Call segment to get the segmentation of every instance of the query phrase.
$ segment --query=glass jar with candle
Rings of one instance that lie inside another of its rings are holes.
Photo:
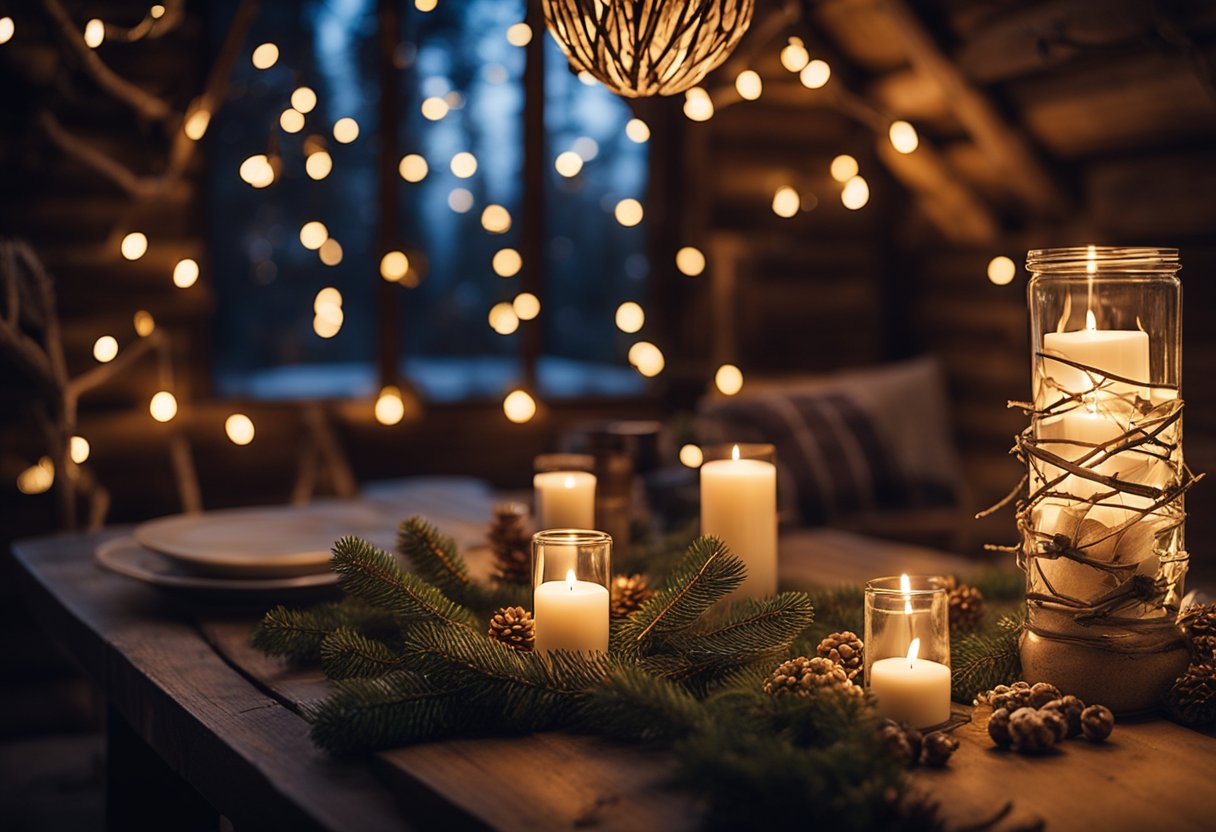
[[[1023,671],[1028,681],[1050,681],[1068,693],[1126,712],[1152,708],[1187,662],[1176,622],[1188,560],[1183,537],[1183,495],[1192,478],[1183,463],[1181,440],[1181,290],[1177,249],[1089,246],[1029,251],[1032,368],[1031,427],[1018,438],[1018,450],[1028,465],[1027,492],[1017,511],[1022,541],[1018,559],[1027,573],[1028,621],[1022,644]]]
[[[582,652],[607,652],[609,640],[610,593],[612,538],[604,532],[585,529],[548,529],[536,533],[532,540],[535,643],[537,652],[560,650]]]
[[[744,581],[734,596],[750,598],[762,597],[776,592],[778,567],[777,552],[778,521],[777,514],[775,449],[772,444],[738,443],[703,448],[703,462],[700,469],[701,534],[720,538],[744,563],[748,571]]]
[[[943,724],[950,719],[951,687],[948,590],[941,577],[901,575],[874,579],[866,584],[864,596],[864,683],[875,696],[880,713],[893,719],[922,729]]]

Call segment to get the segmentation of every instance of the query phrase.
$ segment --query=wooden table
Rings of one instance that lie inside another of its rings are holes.
[[[14,548],[24,595],[38,621],[86,671],[107,698],[109,769],[107,820],[110,828],[213,829],[220,813],[240,829],[379,829],[443,828],[675,830],[696,827],[697,807],[663,785],[671,763],[663,753],[618,746],[597,738],[549,734],[520,738],[448,741],[379,753],[369,760],[330,760],[313,747],[294,703],[324,694],[324,681],[314,672],[294,671],[247,648],[250,614],[191,609],[147,586],[99,571],[91,560],[96,543],[117,533],[62,535],[17,543]],[[958,729],[962,746],[945,771],[919,771],[914,779],[941,801],[948,819],[964,825],[989,816],[1011,799],[1015,808],[998,829],[1042,818],[1051,830],[1204,829],[1216,828],[1216,811],[1206,790],[1216,763],[1216,740],[1165,721],[1149,720],[1117,725],[1112,742],[1102,747],[1072,741],[1059,753],[1039,760],[994,750],[980,723]],[[821,529],[782,538],[782,580],[804,584],[850,582],[893,572],[964,572],[975,565],[943,553]],[[422,501],[416,506],[454,534],[474,536],[489,515],[488,494],[459,501]],[[501,775],[506,757],[527,763],[513,766],[510,778]]]

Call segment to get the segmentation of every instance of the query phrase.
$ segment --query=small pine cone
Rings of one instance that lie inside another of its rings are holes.
[[[1085,708],[1084,702],[1077,697],[1068,695],[1047,703],[1040,710],[1057,712],[1064,718],[1067,724],[1067,738],[1077,737],[1082,732],[1081,715]]]
[[[889,719],[884,719],[880,724],[878,730],[879,740],[892,758],[901,765],[910,768],[915,766],[920,756],[922,750],[923,740],[921,733],[905,724],[898,723]]]
[[[1216,723],[1216,664],[1209,662],[1191,664],[1176,681],[1166,697],[1168,709],[1172,717],[1183,724],[1196,727],[1207,727]]]
[[[861,685],[860,677],[863,665],[863,643],[857,635],[849,631],[831,633],[817,645],[817,655],[822,658],[829,659],[845,671],[849,680],[855,684]]]
[[[864,698],[864,692],[861,688],[850,683],[845,671],[827,659],[817,657],[813,658],[799,657],[780,664],[764,682],[764,691],[770,695],[792,694],[808,697],[825,692],[840,693],[850,697]]]
[[[948,616],[950,629],[962,632],[973,629],[978,625],[983,614],[984,600],[982,593],[976,588],[965,584],[959,584],[949,590],[948,603]]]
[[[994,709],[1001,708],[1007,709],[1011,714],[1020,708],[1030,706],[1031,688],[1027,682],[1015,682],[1007,691],[992,696],[991,704]]]
[[[973,701],[973,705],[978,706],[986,705],[994,709],[1005,707],[1009,700],[1007,695],[1015,691],[1023,690],[1028,691],[1030,686],[1027,682],[1017,681],[1010,685],[998,685],[993,689],[978,694]]]
[[[504,584],[530,584],[532,577],[531,550],[531,537],[528,531],[528,507],[520,503],[507,502],[496,504],[493,509],[493,520],[487,536],[494,555],[494,576],[497,581]]]
[[[1012,740],[1010,730],[1011,712],[1007,709],[1002,707],[994,710],[987,724],[987,730],[990,737],[998,747],[1008,748]]]
[[[1105,741],[1112,732],[1114,724],[1114,717],[1112,713],[1106,706],[1098,705],[1086,707],[1081,716],[1081,726],[1085,739],[1097,743]]]
[[[492,638],[518,651],[524,652],[533,650],[535,635],[532,613],[522,607],[505,607],[498,610],[491,618],[487,634]]]
[[[1216,604],[1187,607],[1178,622],[1186,634],[1197,660],[1211,662],[1216,656]]]
[[[1067,727],[1062,717],[1053,713],[1043,713],[1033,708],[1025,707],[1017,710],[1009,718],[1010,747],[1015,751],[1024,754],[1042,754],[1052,749],[1060,736],[1066,733]]]
[[[922,747],[921,762],[926,765],[936,768],[945,767],[953,753],[959,748],[959,741],[947,733],[939,731],[925,736]]]
[[[1041,708],[1048,703],[1062,697],[1061,691],[1055,686],[1049,683],[1041,682],[1033,685],[1030,689],[1030,693],[1028,703],[1030,707],[1037,708]]]
[[[639,573],[632,575],[618,575],[614,577],[611,588],[611,615],[615,618],[625,618],[638,610],[648,600],[656,594],[656,590],[650,588],[647,578]]]

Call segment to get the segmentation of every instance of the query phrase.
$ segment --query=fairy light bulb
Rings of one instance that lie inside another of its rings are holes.
[[[343,117],[336,121],[333,126],[332,133],[336,141],[343,144],[348,144],[354,142],[358,137],[360,133],[360,128],[358,123],[353,117]]]
[[[310,112],[316,107],[317,101],[317,95],[310,87],[302,86],[295,89],[291,94],[290,101],[293,108],[302,114],[306,114]]]
[[[889,139],[894,149],[901,154],[909,154],[915,151],[919,144],[918,134],[913,125],[906,121],[898,120],[891,123],[888,133]]]
[[[381,276],[384,280],[392,282],[399,281],[407,274],[409,267],[409,261],[407,256],[403,251],[395,250],[386,253],[381,259],[379,268]]]
[[[631,334],[640,331],[644,324],[645,318],[644,309],[637,303],[630,300],[619,305],[615,314],[615,324],[620,331]]]
[[[513,333],[519,328],[520,320],[511,303],[501,302],[494,305],[488,313],[488,321],[491,328],[499,335],[509,335]]]
[[[140,259],[147,252],[148,246],[148,240],[145,234],[138,232],[132,232],[125,235],[120,245],[121,254],[126,259],[132,261]]]
[[[494,273],[503,278],[510,278],[519,273],[522,267],[522,258],[518,251],[512,248],[504,248],[497,251],[492,258],[492,266]]]
[[[737,366],[730,364],[724,364],[716,371],[714,380],[717,390],[725,396],[733,396],[739,393],[743,387],[744,377],[741,371]]]
[[[86,45],[94,50],[101,45],[105,39],[105,26],[104,22],[96,18],[92,18],[86,23],[83,34],[83,38]]]
[[[331,155],[325,151],[318,151],[308,155],[305,164],[306,173],[312,180],[321,180],[327,177],[333,169],[333,163]]]
[[[846,154],[842,154],[833,158],[830,164],[830,174],[835,181],[842,183],[846,182],[859,173],[859,166],[857,161],[853,156]]]
[[[989,262],[987,268],[987,276],[990,282],[999,286],[1009,285],[1016,275],[1016,265],[1012,259],[1003,255],[992,258]]]
[[[69,439],[69,455],[73,462],[79,465],[84,463],[89,458],[91,451],[90,443],[83,436],[75,435]]]
[[[133,327],[139,337],[146,337],[152,334],[155,330],[155,320],[152,314],[148,310],[140,309],[135,312],[133,316]]]
[[[449,104],[441,97],[432,96],[423,100],[420,107],[423,117],[431,121],[438,121],[443,119],[448,113],[450,109]]]
[[[811,61],[799,72],[799,79],[802,84],[809,89],[820,89],[827,83],[831,75],[830,66],[823,60],[816,59]]]
[[[791,218],[799,212],[801,204],[801,200],[797,191],[789,185],[778,188],[774,195],[771,206],[774,213],[778,216],[784,218]]]
[[[512,305],[513,310],[520,321],[529,321],[534,319],[539,315],[541,308],[540,300],[535,294],[528,292],[519,293],[513,300]]]
[[[178,413],[178,404],[174,395],[170,392],[161,390],[151,398],[149,405],[149,412],[156,421],[163,423],[170,422]]]
[[[452,158],[450,164],[450,168],[452,172],[456,177],[464,179],[470,178],[476,173],[478,166],[476,158],[471,152],[463,151],[455,154]]]
[[[16,482],[17,487],[20,492],[27,495],[34,495],[47,492],[53,486],[55,473],[53,461],[47,456],[42,456],[36,464],[27,468],[18,475]]]
[[[584,162],[581,156],[572,150],[561,152],[556,158],[554,164],[556,170],[558,174],[566,178],[571,178],[579,174],[583,167]]]
[[[183,123],[183,133],[190,139],[197,142],[203,138],[209,126],[211,118],[211,112],[204,108],[196,108],[186,117]]]
[[[200,269],[198,263],[194,260],[190,258],[183,258],[175,265],[173,273],[173,282],[176,287],[184,289],[193,286],[198,280],[200,273]]]
[[[331,237],[325,240],[320,247],[318,251],[319,258],[324,265],[329,266],[337,266],[342,262],[344,255],[343,249],[339,242]]]
[[[299,238],[302,245],[309,250],[318,250],[329,236],[328,231],[325,225],[319,221],[314,220],[305,223],[301,228],[299,234]]]
[[[626,198],[618,202],[614,209],[614,215],[617,221],[624,227],[633,227],[638,225],[642,220],[645,213],[641,204],[638,200],[631,198]]]
[[[706,266],[706,257],[698,248],[691,246],[686,246],[679,249],[676,254],[675,260],[677,268],[684,276],[695,277],[703,273]]]
[[[117,356],[119,349],[117,339],[109,335],[104,335],[95,340],[92,351],[94,359],[100,363],[107,363],[113,360]]]
[[[790,37],[780,53],[780,59],[783,67],[793,73],[799,73],[811,59],[802,39],[797,37]]]
[[[302,112],[293,108],[288,108],[281,113],[279,120],[280,127],[286,132],[292,134],[300,132],[305,127],[305,117]]]
[[[429,171],[429,167],[424,157],[417,154],[408,154],[401,159],[398,169],[399,173],[403,180],[408,182],[415,183],[422,181],[427,175]]]
[[[531,27],[526,22],[518,22],[508,27],[506,34],[507,41],[513,46],[522,47],[526,46],[532,39],[533,35]]]
[[[736,90],[741,98],[750,101],[760,99],[763,87],[761,76],[756,71],[748,69],[740,72],[735,81]]]
[[[483,210],[481,216],[482,227],[489,233],[498,234],[506,233],[510,229],[512,221],[510,213],[504,206],[496,204],[489,204]]]
[[[252,442],[256,433],[254,424],[250,417],[242,413],[233,413],[225,419],[225,433],[230,441],[239,446],[246,446]]]
[[[627,123],[625,128],[626,136],[632,141],[639,144],[647,142],[652,134],[646,122],[638,118],[632,118]]]
[[[392,384],[381,389],[374,406],[374,415],[378,423],[387,426],[397,425],[403,420],[405,413],[405,406],[400,389]]]
[[[693,121],[700,122],[708,121],[714,114],[714,105],[707,91],[700,87],[694,87],[685,92],[685,101],[683,107],[683,111],[686,117]]]
[[[528,423],[535,415],[537,411],[537,406],[535,401],[529,393],[521,389],[517,389],[508,393],[503,402],[503,408],[504,414],[509,421],[516,424]]]
[[[267,42],[261,44],[254,49],[251,55],[251,62],[254,67],[259,70],[265,70],[270,68],[276,64],[280,54],[277,45],[271,42]]]
[[[870,193],[867,181],[862,176],[852,176],[845,184],[841,194],[841,200],[843,205],[850,210],[858,210],[866,205],[869,200]]]
[[[701,448],[694,444],[684,444],[679,451],[679,461],[686,467],[695,469],[700,467],[703,462],[703,452]]]
[[[0,17],[0,44],[4,44],[11,40],[15,32],[15,23],[11,16]]]

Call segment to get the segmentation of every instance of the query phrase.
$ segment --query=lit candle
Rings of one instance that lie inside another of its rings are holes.
[[[951,676],[949,667],[938,662],[917,658],[921,639],[913,638],[906,657],[892,657],[875,661],[870,669],[869,685],[877,700],[879,710],[886,716],[898,722],[906,722],[917,728],[926,728],[946,723],[950,717]]]
[[[715,460],[703,463],[700,474],[701,530],[702,535],[719,537],[747,566],[747,578],[736,593],[740,597],[761,597],[776,592],[777,565],[776,466],[771,462],[754,459],[741,459],[739,445],[732,448],[732,459]]]
[[[535,474],[534,479],[534,492],[538,524],[538,529],[570,528],[595,529],[595,499],[596,479],[593,474],[580,471],[552,471]]]
[[[574,569],[569,569],[565,581],[548,581],[537,586],[534,592],[534,612],[535,650],[542,652],[555,650],[607,652],[609,640],[609,615],[610,597],[608,589],[600,583],[576,580]]]

